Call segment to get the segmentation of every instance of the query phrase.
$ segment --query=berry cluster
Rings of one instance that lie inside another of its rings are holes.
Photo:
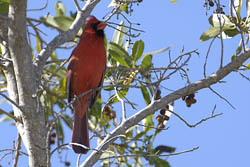
[[[161,90],[157,89],[156,93],[155,100],[157,100],[161,99]]]
[[[158,129],[162,129],[165,128],[164,121],[168,121],[169,120],[169,116],[166,115],[166,111],[167,111],[169,106],[167,104],[166,108],[160,110],[160,114],[162,115],[157,115],[156,120],[158,121],[159,125],[157,127]]]
[[[220,5],[220,7],[218,2],[217,4],[216,1],[217,0],[205,0],[204,7],[206,7],[209,11],[210,7],[214,7],[215,4],[216,2],[216,10],[215,13],[218,13],[225,14],[224,10],[223,12],[223,7],[226,7],[224,5]]]
[[[214,6],[214,2],[212,0],[208,0],[209,6],[212,7]]]
[[[187,107],[191,107],[191,105],[196,103],[198,101],[194,98],[195,96],[195,94],[193,93],[186,96],[184,96],[183,95],[182,100],[185,101]]]
[[[49,139],[49,143],[50,145],[55,144],[56,133],[51,133]]]

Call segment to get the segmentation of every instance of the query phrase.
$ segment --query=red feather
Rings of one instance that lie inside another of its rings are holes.
[[[79,96],[85,92],[98,87],[102,85],[106,66],[106,53],[104,45],[104,33],[103,31],[106,25],[105,23],[98,20],[93,16],[89,16],[87,20],[85,28],[78,44],[72,53],[69,62],[66,75],[66,82],[67,92],[69,103],[75,96]],[[88,127],[88,108],[92,107],[98,97],[100,90],[96,91],[93,91],[83,96],[78,100],[73,103],[74,111],[74,122],[72,138],[72,142],[80,144],[90,148],[89,140]],[[79,146],[73,145],[73,149],[75,153],[81,153],[85,154],[89,151]]]

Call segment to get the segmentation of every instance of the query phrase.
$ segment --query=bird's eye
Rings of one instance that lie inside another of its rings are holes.
[[[95,31],[97,31],[97,27],[100,22],[95,22],[97,23],[92,23],[91,26]]]
[[[91,25],[92,29],[96,30],[97,28],[97,24],[96,23],[92,23]]]

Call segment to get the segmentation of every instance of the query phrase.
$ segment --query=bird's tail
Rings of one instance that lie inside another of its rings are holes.
[[[88,123],[88,108],[87,104],[85,107],[85,105],[81,107],[80,104],[75,108],[74,113],[74,124],[72,138],[72,143],[77,143],[81,145],[83,145],[89,148],[90,147],[89,140]],[[88,149],[84,149],[83,147],[79,146],[73,144],[72,146],[75,153],[79,153],[86,154],[88,151]],[[83,109],[84,107],[85,112],[80,112],[84,114],[80,114],[79,110],[77,111],[75,110],[79,109]]]

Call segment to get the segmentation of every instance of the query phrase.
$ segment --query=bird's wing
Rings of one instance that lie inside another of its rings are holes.
[[[94,90],[90,97],[88,101],[89,108],[92,108],[95,102],[99,96],[101,91],[101,89],[99,89],[95,91]],[[98,87],[101,87],[103,84],[105,74],[106,70],[106,67],[103,72],[102,77],[99,83]]]
[[[68,69],[67,67],[66,80],[66,86],[68,101],[69,102],[72,100],[74,96],[72,90],[71,86],[72,84],[72,78],[73,74],[72,76],[74,61],[74,59],[71,59],[69,62]]]

